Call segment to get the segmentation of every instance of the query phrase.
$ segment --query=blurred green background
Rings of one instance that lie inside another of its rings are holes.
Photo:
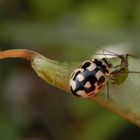
[[[107,46],[113,46],[125,48],[127,46],[126,50],[130,49],[136,56],[140,56],[140,50],[139,46],[140,42],[140,0],[58,0],[0,0],[0,50],[19,48],[25,48],[34,50],[50,58],[61,61],[80,61],[91,57],[91,56],[98,47]],[[0,140],[72,140],[136,140],[140,139],[140,129],[124,120],[118,116],[90,101],[74,98],[60,90],[52,87],[39,78],[31,68],[29,63],[23,60],[16,59],[0,60]]]

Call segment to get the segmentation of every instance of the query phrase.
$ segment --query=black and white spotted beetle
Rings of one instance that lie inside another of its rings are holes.
[[[75,69],[73,73],[71,75],[69,84],[70,88],[71,91],[73,95],[78,96],[83,98],[87,98],[95,96],[103,89],[108,82],[108,78],[110,78],[110,76],[113,80],[113,76],[116,76],[121,73],[128,71],[128,55],[130,54],[127,54],[123,55],[117,55],[121,60],[121,61],[120,65],[114,67],[111,63],[108,58],[96,59],[89,60],[85,61]],[[112,70],[111,72],[111,68],[114,68],[113,72]]]

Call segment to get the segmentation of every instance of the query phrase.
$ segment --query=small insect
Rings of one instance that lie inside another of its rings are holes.
[[[114,53],[114,55],[116,55],[120,58],[121,62],[119,65],[115,66],[113,66],[109,59],[105,57],[101,59],[94,59],[85,61],[75,69],[73,73],[71,74],[70,81],[69,83],[70,89],[73,95],[84,98],[87,98],[95,96],[107,85],[107,90],[108,88],[108,78],[109,78],[115,82],[116,79],[113,77],[116,77],[121,74],[126,72],[127,74],[128,72],[128,56],[131,54],[127,54],[119,55]],[[108,92],[108,96],[109,98],[109,94]]]

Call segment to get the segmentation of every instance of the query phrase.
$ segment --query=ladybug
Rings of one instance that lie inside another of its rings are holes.
[[[110,77],[110,72],[109,68],[113,67],[112,66],[112,65],[107,58],[104,58],[100,59],[96,59],[84,61],[81,65],[79,65],[75,71],[71,74],[70,81],[69,86],[70,84],[70,89],[73,95],[84,98],[88,98],[88,97],[97,95],[97,93],[101,91],[105,86],[107,82],[109,75]]]
[[[71,91],[74,96],[82,97],[83,98],[87,98],[95,96],[105,87],[107,83],[109,78],[114,81],[111,83],[119,84],[123,82],[126,78],[128,73],[129,73],[128,68],[128,56],[133,56],[129,54],[123,54],[121,55],[116,55],[121,59],[121,63],[119,65],[115,66],[112,65],[108,58],[96,59],[89,60],[85,61],[74,70],[71,75],[69,84],[70,88]],[[120,81],[119,78],[124,73],[126,73],[124,80]],[[111,69],[114,68],[113,70]],[[109,95],[108,96],[109,98]]]

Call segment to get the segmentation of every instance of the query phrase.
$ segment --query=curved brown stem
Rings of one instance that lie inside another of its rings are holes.
[[[0,59],[15,58],[20,58],[25,59],[31,61],[34,59],[35,55],[37,55],[37,52],[31,51],[32,50],[20,49],[12,49],[14,50],[10,50],[0,51]]]

